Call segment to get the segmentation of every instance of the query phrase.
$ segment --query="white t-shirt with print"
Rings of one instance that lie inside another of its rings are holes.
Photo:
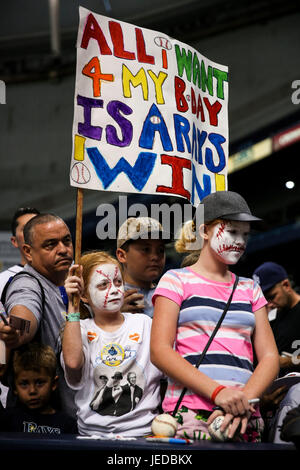
[[[140,437],[150,433],[152,420],[158,413],[157,409],[160,399],[160,381],[162,374],[150,361],[150,336],[152,320],[144,314],[123,313],[124,321],[121,327],[113,332],[104,331],[96,325],[93,319],[80,320],[81,330],[85,360],[80,383],[75,385],[69,382],[66,372],[66,380],[70,387],[76,390],[75,401],[77,408],[78,428],[81,435],[96,435],[110,439],[120,435],[130,437]],[[64,361],[61,355],[62,365],[65,371]]]

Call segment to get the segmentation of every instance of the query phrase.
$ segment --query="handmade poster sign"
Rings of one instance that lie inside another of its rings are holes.
[[[217,190],[227,190],[228,126],[228,68],[215,63],[203,56],[193,48],[164,34],[98,15],[80,6],[80,21],[77,42],[77,61],[73,131],[73,150],[70,173],[71,185],[80,188],[121,192],[172,195],[186,198],[196,206],[206,195]]]

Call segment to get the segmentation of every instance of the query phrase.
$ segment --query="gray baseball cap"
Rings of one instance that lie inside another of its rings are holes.
[[[213,193],[212,193],[204,198],[201,203],[204,207],[204,223],[207,223],[219,218],[229,220],[250,222],[263,220],[254,216],[253,216],[248,205],[242,196],[236,192],[228,191],[218,191]]]

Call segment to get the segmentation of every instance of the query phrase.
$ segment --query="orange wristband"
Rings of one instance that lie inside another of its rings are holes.
[[[225,385],[220,385],[218,386],[217,386],[215,390],[213,392],[211,396],[211,400],[214,404],[215,403],[215,399],[219,392],[227,387],[223,386]]]

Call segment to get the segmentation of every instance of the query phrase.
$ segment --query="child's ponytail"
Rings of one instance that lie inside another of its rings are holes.
[[[201,247],[201,241],[199,237],[197,237],[196,229],[194,220],[190,220],[185,222],[180,231],[179,236],[175,243],[175,250],[179,253],[188,253],[196,251],[200,251]]]

